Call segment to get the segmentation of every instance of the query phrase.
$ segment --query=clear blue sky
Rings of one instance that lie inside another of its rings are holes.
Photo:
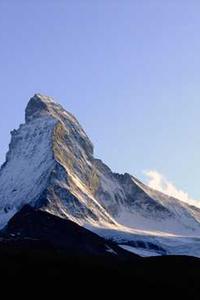
[[[0,162],[3,162],[10,138],[9,131],[23,122],[26,103],[33,94],[38,92],[52,96],[68,110],[76,115],[95,145],[96,156],[100,157],[114,170],[120,172],[127,171],[143,179],[142,170],[156,170],[164,175],[179,187],[189,192],[191,196],[200,199],[200,32],[200,1],[176,0],[104,0],[70,0],[42,0],[0,0],[0,111]]]

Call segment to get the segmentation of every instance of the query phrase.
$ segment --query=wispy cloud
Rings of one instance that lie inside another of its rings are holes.
[[[147,185],[152,188],[164,193],[170,196],[174,197],[187,203],[193,205],[200,207],[200,202],[196,200],[191,198],[186,192],[182,190],[177,188],[174,184],[169,181],[168,181],[166,177],[155,170],[148,170],[150,171],[145,171],[144,173],[147,177]]]

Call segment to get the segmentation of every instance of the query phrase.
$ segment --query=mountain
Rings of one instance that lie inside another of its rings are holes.
[[[13,217],[25,207],[30,206],[35,209],[72,222],[110,241],[111,240],[118,244],[121,248],[143,256],[148,256],[172,254],[180,254],[196,256],[200,257],[200,209],[154,190],[148,187],[130,174],[115,174],[100,160],[95,158],[93,154],[93,144],[74,116],[65,110],[50,97],[37,94],[29,100],[25,113],[25,124],[20,125],[19,129],[11,132],[11,141],[5,162],[0,169],[0,224],[2,229],[9,225]]]

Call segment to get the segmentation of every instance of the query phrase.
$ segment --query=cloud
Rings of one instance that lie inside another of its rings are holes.
[[[144,173],[147,177],[147,185],[152,188],[157,190],[170,196],[174,197],[187,203],[193,205],[200,207],[199,201],[193,199],[185,192],[180,189],[177,188],[174,184],[167,180],[165,176],[159,173],[158,171],[154,170],[148,170],[150,171],[145,171]]]

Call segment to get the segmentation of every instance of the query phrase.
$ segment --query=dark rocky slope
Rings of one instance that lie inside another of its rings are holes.
[[[65,295],[71,299],[71,292],[74,296],[91,298],[98,297],[105,298],[109,295],[116,297],[122,296],[134,299],[199,299],[200,260],[195,258],[183,256],[167,256],[151,258],[141,258],[128,252],[122,250],[118,246],[103,239],[74,223],[57,217],[41,211],[35,210],[29,207],[25,207],[22,211],[17,214],[12,218],[3,232],[1,232],[0,249],[0,281],[3,288],[8,290],[11,285],[15,289],[20,287],[24,291],[27,289],[40,295],[42,291],[47,296],[52,296],[53,292],[57,295]]]

